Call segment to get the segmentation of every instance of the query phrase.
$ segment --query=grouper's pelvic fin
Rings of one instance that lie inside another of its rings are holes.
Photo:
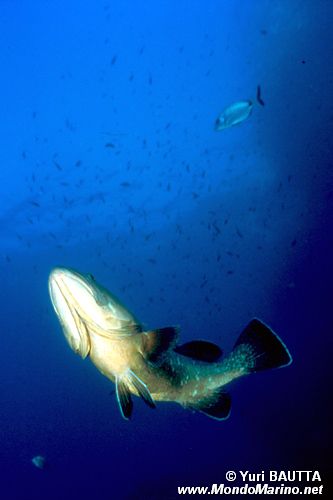
[[[150,408],[155,408],[155,404],[153,399],[146,385],[140,378],[135,375],[135,373],[128,369],[122,376],[117,376],[115,381],[116,387],[116,393],[117,399],[121,413],[124,419],[128,420],[131,416],[133,409],[133,404],[131,396],[131,388],[133,388],[137,393],[145,402]]]
[[[254,318],[246,327],[241,334],[235,344],[230,358],[238,359],[242,369],[248,373],[256,372],[268,369],[278,368],[289,365],[292,361],[291,355],[285,345],[275,332],[257,318]]]

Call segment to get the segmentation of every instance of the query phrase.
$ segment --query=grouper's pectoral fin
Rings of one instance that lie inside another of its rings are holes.
[[[165,327],[141,333],[142,339],[142,352],[148,361],[155,363],[170,349],[174,348],[177,342],[179,327],[169,326],[171,327]]]
[[[209,392],[204,398],[193,403],[186,405],[186,407],[194,410],[199,411],[208,416],[217,420],[224,420],[228,418],[230,414],[231,408],[231,399],[230,395],[221,388],[218,388],[213,391]]]
[[[137,393],[145,402],[150,408],[155,408],[155,403],[151,395],[149,390],[144,382],[140,378],[136,376],[134,372],[128,369],[123,375],[116,377],[116,392],[117,398],[122,416],[126,419],[129,419],[131,416],[133,408],[133,404],[131,394],[134,388],[134,393]]]

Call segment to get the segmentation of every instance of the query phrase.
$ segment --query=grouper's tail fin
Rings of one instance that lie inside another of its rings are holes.
[[[238,360],[242,365],[245,372],[250,373],[268,369],[278,368],[289,365],[292,361],[291,355],[283,341],[270,328],[257,318],[255,318],[248,324],[239,337],[234,347],[232,354],[233,358]]]
[[[221,373],[220,386],[212,390],[208,390],[206,395],[200,399],[186,404],[185,406],[201,412],[210,417],[219,420],[223,420],[229,417],[231,406],[231,398],[224,390],[225,385],[238,377],[263,370],[278,368],[289,365],[293,360],[287,348],[280,338],[266,325],[258,319],[255,318],[248,324],[239,337],[232,352],[221,364]]]

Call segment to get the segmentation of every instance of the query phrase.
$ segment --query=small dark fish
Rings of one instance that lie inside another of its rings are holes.
[[[53,162],[56,167],[59,171],[62,171],[63,169],[59,163],[54,160],[53,161]]]
[[[205,279],[201,282],[200,287],[201,288],[205,287],[206,286],[208,282],[207,278],[203,278]]]
[[[66,128],[72,132],[74,132],[76,129],[75,125],[67,118],[66,117],[65,124]]]
[[[110,148],[114,149],[115,147],[115,145],[113,143],[109,142],[105,144],[105,148]]]
[[[213,221],[212,226],[215,230],[218,235],[219,233],[220,235],[221,231],[216,222],[214,222]]]
[[[259,104],[263,106],[265,106],[265,102],[262,100],[261,95],[261,86],[259,85],[258,84],[257,89],[256,98]]]
[[[36,207],[40,207],[40,204],[39,203],[35,201],[31,201],[30,203],[34,206]]]
[[[120,186],[125,187],[130,187],[130,183],[126,181],[124,181],[120,183]]]
[[[111,66],[112,66],[116,63],[117,59],[117,55],[114,55],[111,60]]]
[[[237,226],[236,230],[236,234],[241,238],[243,238],[243,235]]]

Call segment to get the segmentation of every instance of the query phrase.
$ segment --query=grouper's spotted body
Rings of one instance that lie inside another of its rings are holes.
[[[88,356],[98,369],[116,385],[116,393],[122,415],[127,419],[131,416],[133,406],[131,394],[139,396],[151,407],[155,407],[155,401],[163,401],[176,402],[185,407],[200,411],[213,418],[221,420],[229,416],[231,404],[230,396],[225,392],[224,387],[233,380],[253,372],[288,365],[291,361],[291,357],[286,347],[276,334],[258,319],[253,319],[241,334],[230,355],[223,360],[221,348],[207,341],[198,340],[178,345],[178,327],[169,327],[143,332],[142,324],[117,299],[101,286],[89,275],[84,276],[72,270],[61,268],[55,268],[50,275],[49,282],[50,296],[66,337],[73,350],[83,358]]]

